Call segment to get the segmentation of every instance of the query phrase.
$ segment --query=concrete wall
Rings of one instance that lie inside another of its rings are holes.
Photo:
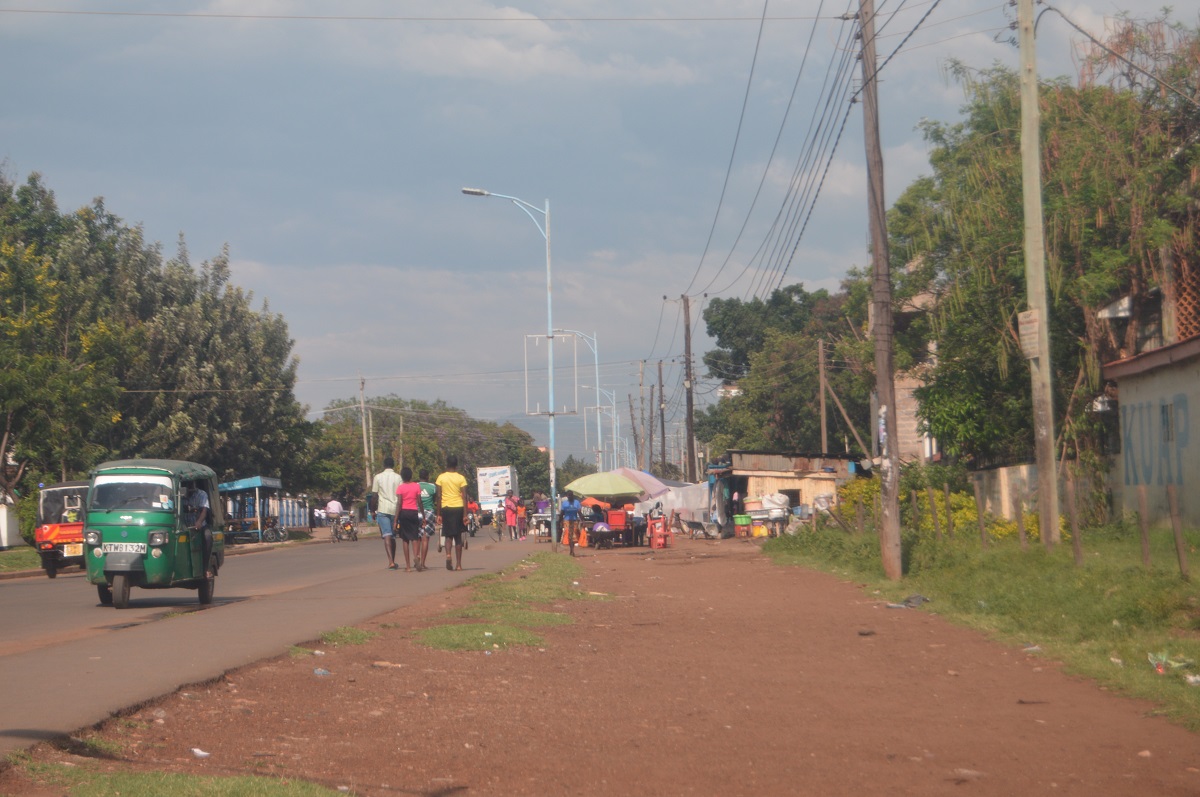
[[[1176,485],[1184,525],[1200,527],[1200,444],[1191,431],[1191,407],[1200,408],[1200,359],[1193,359],[1139,374],[1126,376],[1119,380],[1120,400],[1119,404],[1121,451],[1114,464],[1111,481],[1116,512],[1137,512],[1139,488],[1146,491],[1150,521],[1156,524],[1169,522],[1166,484]]]
[[[1014,518],[1013,505],[1014,496],[1021,496],[1026,510],[1036,506],[1037,478],[1037,465],[1027,464],[976,472],[972,476],[981,482],[985,509],[988,514],[1009,519]]]

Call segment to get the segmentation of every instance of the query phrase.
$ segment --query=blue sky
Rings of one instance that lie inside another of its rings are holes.
[[[667,0],[494,3],[477,0],[238,0],[156,3],[139,0],[0,0],[0,73],[7,76],[0,109],[0,161],[11,179],[40,172],[64,209],[104,196],[107,208],[173,253],[181,233],[195,265],[229,247],[234,280],[287,319],[300,363],[296,395],[316,412],[332,399],[356,397],[361,378],[368,394],[444,400],[480,418],[517,421],[545,443],[546,410],[545,345],[526,338],[547,331],[545,244],[530,218],[505,200],[461,195],[466,185],[551,205],[554,327],[595,335],[601,388],[615,397],[623,435],[631,424],[627,396],[638,402],[638,362],[645,360],[647,386],[664,359],[671,429],[683,419],[681,293],[690,293],[694,323],[703,309],[704,295],[748,298],[781,281],[835,289],[849,268],[868,264],[861,105],[851,108],[835,153],[828,151],[853,86],[833,80],[858,0]],[[879,75],[888,203],[928,168],[920,120],[954,121],[963,95],[945,73],[951,58],[975,67],[1016,63],[1016,47],[1002,41],[1016,9],[996,0],[877,0],[879,60],[896,51]],[[594,416],[585,437],[582,413],[596,404],[593,352],[580,341],[577,377],[572,343],[557,347],[556,405],[582,412],[556,422],[559,459],[594,448]],[[1052,14],[1038,27],[1041,76],[1074,75],[1079,37]],[[1099,34],[1121,9],[1153,14],[1156,4],[1091,1],[1055,4],[1081,27]],[[807,197],[789,235],[771,235],[797,173]],[[1174,18],[1195,26],[1200,0],[1174,2]],[[825,146],[815,148],[809,135],[836,85],[823,126]],[[711,401],[714,383],[700,381],[698,402]],[[696,357],[710,344],[696,324]]]

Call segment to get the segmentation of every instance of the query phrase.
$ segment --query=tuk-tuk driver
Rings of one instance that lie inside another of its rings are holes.
[[[190,528],[196,532],[203,532],[202,557],[205,578],[211,578],[210,564],[212,547],[211,510],[207,491],[193,485],[190,489],[186,500],[188,508],[194,516]]]

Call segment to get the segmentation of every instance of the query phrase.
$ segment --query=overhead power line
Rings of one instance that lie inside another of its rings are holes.
[[[742,22],[778,22],[814,20],[820,17],[801,15],[762,16],[746,16],[612,17],[475,17],[390,15],[333,15],[225,13],[209,12],[141,12],[125,11],[11,8],[0,9],[0,13],[38,15],[102,17],[157,18],[274,21],[400,22],[413,23],[500,23],[507,24],[560,22],[581,23],[634,23],[701,22],[705,23]]]

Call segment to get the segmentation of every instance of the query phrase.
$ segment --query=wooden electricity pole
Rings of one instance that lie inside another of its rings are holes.
[[[646,440],[647,455],[645,465],[646,472],[651,473],[654,459],[655,415],[655,386],[652,382],[649,387],[650,393],[648,420],[648,432]]]
[[[877,395],[880,406],[881,480],[881,521],[879,531],[882,564],[886,576],[892,580],[901,580],[902,574],[898,487],[897,424],[894,387],[892,291],[886,221],[883,163],[879,132],[874,0],[860,0],[860,21],[863,45],[862,64],[863,84],[862,89],[866,155],[869,189],[869,216],[873,266],[872,311]]]
[[[819,403],[821,434],[821,453],[825,454],[829,452],[827,437],[826,385],[825,358],[825,351],[822,339],[818,339],[819,386]]]
[[[1049,330],[1049,311],[1044,261],[1043,216],[1040,167],[1040,113],[1038,95],[1033,0],[1018,0],[1020,62],[1022,183],[1024,203],[1024,244],[1027,298],[1029,310],[1021,315],[1023,348],[1030,361],[1035,440],[1035,456],[1038,474],[1038,495],[1039,527],[1042,541],[1060,543],[1058,486],[1056,465]]]

